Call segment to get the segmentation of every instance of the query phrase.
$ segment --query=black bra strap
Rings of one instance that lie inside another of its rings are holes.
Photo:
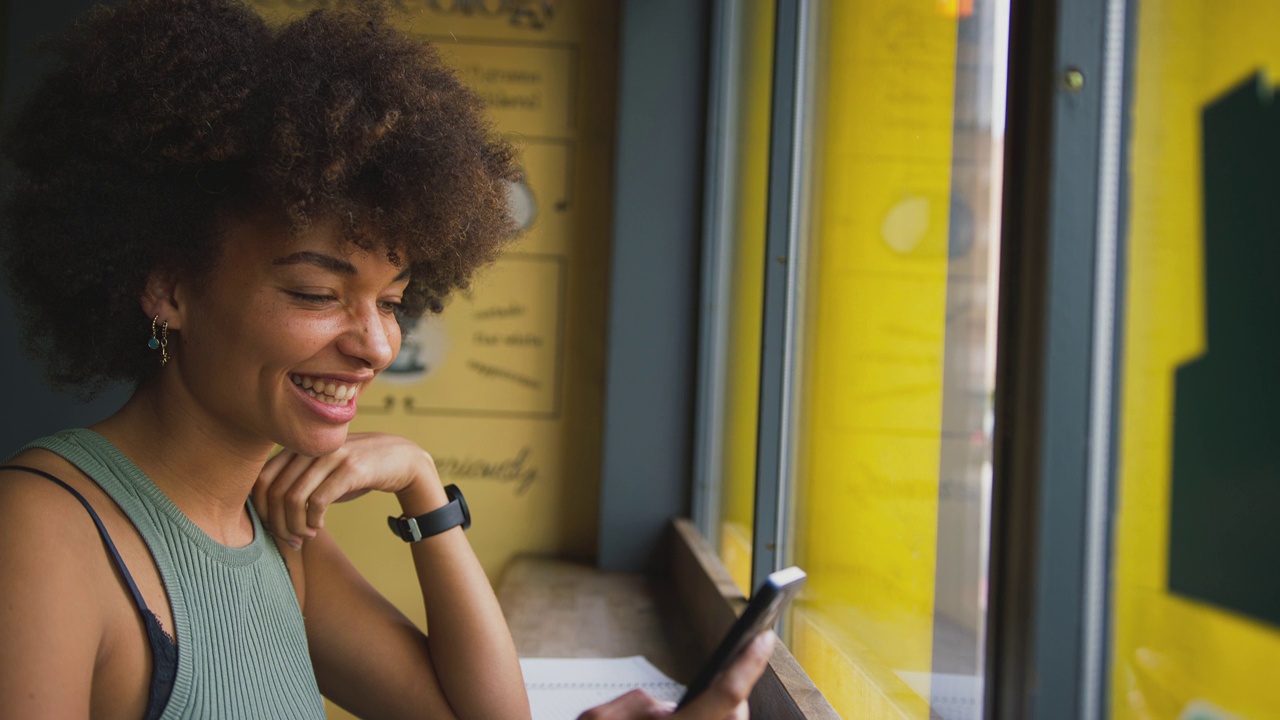
[[[20,465],[0,465],[0,470],[14,470],[26,472],[41,476],[57,484],[66,490],[78,500],[88,512],[96,526],[106,547],[120,571],[136,604],[145,619],[150,611],[142,597],[132,577],[100,518],[87,500],[75,489],[57,477],[42,470]]]

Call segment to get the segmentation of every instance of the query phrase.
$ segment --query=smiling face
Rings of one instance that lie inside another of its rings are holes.
[[[176,325],[181,343],[174,376],[196,415],[236,443],[277,444],[306,455],[320,455],[337,449],[345,439],[359,395],[394,358],[400,346],[400,330],[394,314],[408,283],[408,271],[391,263],[382,250],[360,250],[326,225],[296,236],[276,222],[239,221],[228,226],[219,263],[205,280],[182,285],[176,294],[180,316]]]

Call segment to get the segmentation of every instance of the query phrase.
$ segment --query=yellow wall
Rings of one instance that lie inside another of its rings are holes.
[[[1175,718],[1196,708],[1213,708],[1251,718],[1280,717],[1280,630],[1171,594],[1166,589],[1170,500],[1173,372],[1177,366],[1204,351],[1201,200],[1200,111],[1205,103],[1261,68],[1280,72],[1280,47],[1274,30],[1280,26],[1280,4],[1270,0],[1166,0],[1138,2],[1137,61],[1133,125],[1127,302],[1119,463],[1119,503],[1116,546],[1112,713],[1115,718]]]
[[[828,5],[825,75],[818,92],[826,98],[817,150],[822,165],[817,178],[816,259],[808,298],[811,339],[804,351],[806,362],[795,561],[811,574],[805,597],[793,619],[792,651],[827,697],[844,717],[928,717],[927,705],[894,672],[930,672],[932,647],[952,138],[957,22],[940,4],[852,0]]]

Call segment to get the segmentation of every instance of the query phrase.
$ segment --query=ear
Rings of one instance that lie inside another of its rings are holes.
[[[148,318],[157,317],[163,322],[167,320],[169,329],[173,330],[180,329],[182,325],[182,305],[179,301],[179,282],[176,273],[162,269],[155,269],[149,275],[140,300],[142,309]]]

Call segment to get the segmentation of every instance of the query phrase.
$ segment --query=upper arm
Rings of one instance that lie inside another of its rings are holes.
[[[319,686],[325,696],[361,717],[454,717],[435,674],[425,634],[361,576],[326,530],[320,530],[318,536],[305,544],[302,554],[305,567],[306,631]]]
[[[92,547],[98,534],[82,506],[67,491],[44,479],[15,471],[0,471],[0,594],[0,717],[57,718],[88,717],[90,709],[93,674],[103,635],[102,608],[87,599],[97,596],[84,547]]]

